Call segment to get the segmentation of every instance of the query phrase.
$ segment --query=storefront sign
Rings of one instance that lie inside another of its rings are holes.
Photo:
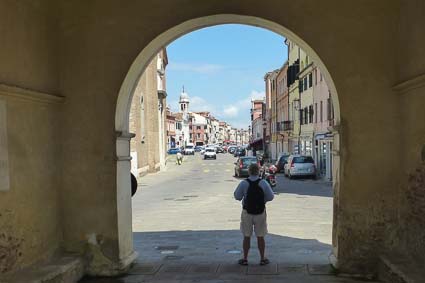
[[[8,153],[7,134],[6,111],[6,105],[5,101],[0,100],[0,191],[6,191],[10,189],[9,172]]]

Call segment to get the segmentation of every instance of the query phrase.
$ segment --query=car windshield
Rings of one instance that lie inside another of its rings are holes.
[[[281,156],[280,158],[280,162],[287,162],[289,156]]]
[[[215,150],[210,148],[206,149],[207,152],[215,152]]]
[[[186,146],[187,149],[192,149],[194,147],[192,146]]]
[[[294,156],[293,163],[314,163],[314,161],[312,157],[308,156],[303,156],[299,157],[295,157]]]
[[[241,160],[244,166],[245,165],[249,165],[255,163],[257,163],[257,159],[255,158],[245,158],[241,159]]]

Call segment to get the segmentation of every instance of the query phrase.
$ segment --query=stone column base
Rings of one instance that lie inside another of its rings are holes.
[[[112,260],[108,258],[103,255],[100,250],[91,248],[91,253],[86,270],[86,274],[92,276],[104,276],[109,277],[124,274],[130,269],[131,265],[136,259],[138,257],[138,253],[134,251],[126,257],[121,259],[117,262]]]

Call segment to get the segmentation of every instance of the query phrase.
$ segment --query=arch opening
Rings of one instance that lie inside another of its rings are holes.
[[[115,129],[117,133],[117,188],[119,232],[120,236],[119,238],[123,240],[121,252],[125,254],[132,252],[132,235],[131,200],[129,194],[124,188],[127,187],[130,181],[128,174],[130,171],[130,139],[134,136],[129,131],[129,117],[132,98],[139,80],[144,71],[152,59],[162,47],[167,45],[182,36],[196,30],[212,26],[224,24],[242,24],[260,27],[274,32],[285,37],[294,42],[308,54],[321,70],[330,90],[333,95],[331,97],[334,110],[334,120],[333,135],[334,133],[333,160],[332,164],[334,171],[333,186],[335,194],[334,203],[333,236],[333,252],[336,260],[338,244],[335,235],[338,226],[336,214],[339,208],[338,203],[340,167],[339,153],[339,139],[338,126],[340,123],[340,111],[337,91],[330,74],[327,69],[324,63],[311,47],[299,37],[284,27],[273,22],[256,17],[235,15],[218,15],[193,19],[176,26],[165,32],[160,35],[147,45],[137,57],[133,63],[123,83],[119,93],[117,104],[115,120]]]

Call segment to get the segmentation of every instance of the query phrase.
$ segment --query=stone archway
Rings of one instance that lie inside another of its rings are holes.
[[[335,115],[333,159],[334,184],[333,185],[335,194],[334,201],[333,238],[333,263],[337,265],[338,243],[336,235],[338,228],[338,219],[340,180],[341,175],[339,150],[340,146],[339,126],[341,120],[338,96],[335,85],[329,72],[325,64],[311,46],[290,30],[279,24],[258,17],[237,15],[233,14],[221,14],[189,20],[173,27],[158,36],[145,47],[133,62],[126,76],[119,92],[115,116],[115,128],[117,135],[116,147],[117,159],[117,202],[119,238],[120,253],[127,254],[132,252],[131,201],[129,191],[125,189],[129,186],[130,182],[129,171],[130,173],[130,140],[134,135],[129,132],[129,116],[132,97],[139,79],[152,58],[155,56],[160,49],[179,37],[198,29],[221,24],[243,24],[261,27],[277,33],[295,42],[310,55],[312,59],[319,67],[322,70],[330,90],[334,94],[332,97]]]

